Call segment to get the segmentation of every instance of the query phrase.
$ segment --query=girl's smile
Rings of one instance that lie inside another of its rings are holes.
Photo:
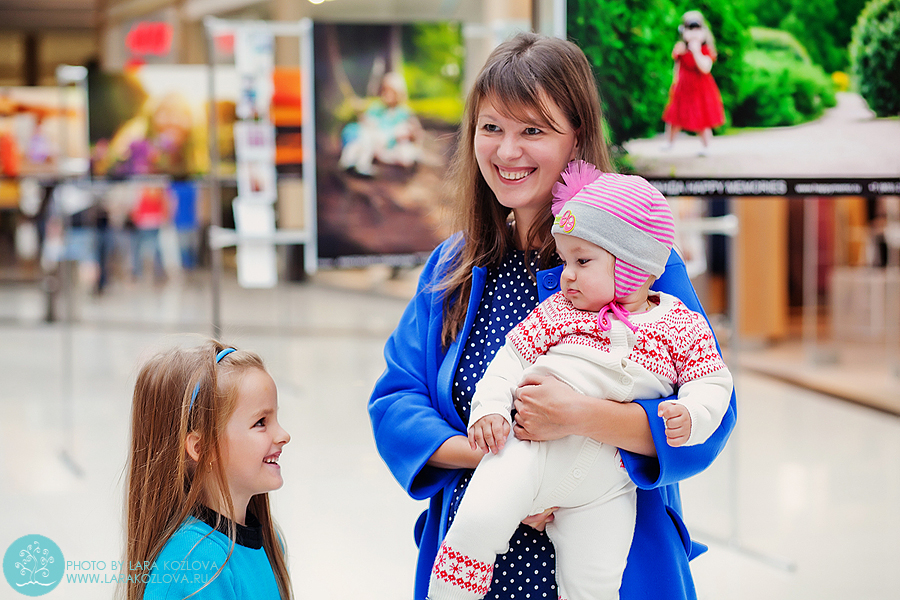
[[[224,445],[225,470],[238,522],[251,497],[280,488],[283,484],[279,461],[283,446],[290,441],[290,436],[281,426],[277,417],[278,404],[275,384],[270,375],[260,369],[252,369],[240,374],[235,409],[225,428]]]

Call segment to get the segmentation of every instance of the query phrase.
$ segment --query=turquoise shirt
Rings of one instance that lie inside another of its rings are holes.
[[[208,511],[200,518],[189,517],[169,540],[148,571],[137,570],[135,565],[129,565],[129,575],[146,577],[147,583],[143,598],[147,600],[181,600],[197,592],[191,599],[204,600],[281,600],[275,577],[262,543],[262,531],[258,521],[248,513],[248,526],[235,525],[237,537],[232,549],[232,542],[225,533],[227,520],[222,518],[218,530],[210,526],[216,524],[216,513]]]

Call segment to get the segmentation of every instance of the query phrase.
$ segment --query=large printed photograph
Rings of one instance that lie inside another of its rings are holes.
[[[120,72],[107,72],[96,69],[89,70],[88,85],[91,162],[91,171],[95,177],[121,178],[144,175],[161,175],[179,178],[194,178],[206,175],[210,169],[209,134],[209,73],[207,65],[141,65],[128,67]],[[302,151],[300,139],[301,123],[300,71],[295,67],[275,67],[271,72],[272,86],[271,102],[264,112],[275,127],[275,163],[279,174],[297,174],[301,173]],[[219,162],[217,172],[220,176],[234,177],[236,172],[236,155],[234,131],[242,98],[238,72],[233,65],[218,65],[215,69],[215,101],[217,150]]]
[[[443,209],[447,201],[446,168],[454,149],[463,103],[463,44],[461,26],[455,23],[435,23],[372,25],[321,23],[314,25],[318,239],[319,263],[324,267],[342,267],[381,263],[399,266],[417,263],[449,234]]]
[[[33,176],[59,176],[83,173],[87,164],[88,152],[86,110],[83,90],[75,87],[2,87],[0,91],[0,172],[4,177]]]
[[[791,195],[785,180],[797,179],[807,186],[806,193],[898,194],[900,171],[900,29],[896,0],[808,0],[685,1],[645,2],[609,0],[568,0],[567,36],[584,49],[596,73],[609,129],[621,167],[649,178],[684,180],[697,189],[668,189],[669,193],[728,195]]]
[[[92,172],[94,176],[116,178],[145,175],[166,175],[176,177],[196,177],[208,173],[210,166],[208,143],[209,119],[208,113],[209,91],[208,67],[204,65],[144,65],[126,68],[123,72],[108,73],[97,69],[88,72],[89,114]],[[232,131],[238,87],[235,69],[217,68],[215,85],[219,151],[224,166],[222,171],[234,173],[234,147]]]

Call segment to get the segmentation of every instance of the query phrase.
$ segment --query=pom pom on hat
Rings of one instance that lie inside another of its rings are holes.
[[[584,161],[573,161],[562,175],[563,183],[554,185],[553,211],[556,216],[552,229],[552,234],[567,234],[596,244],[616,257],[615,273],[616,299],[623,299],[641,287],[651,275],[657,277],[663,273],[674,243],[674,219],[666,198],[646,180],[637,176],[603,173]]]
[[[553,198],[551,209],[554,216],[558,215],[563,205],[588,184],[592,183],[598,179],[602,174],[594,165],[583,160],[570,161],[567,168],[561,175],[563,182],[559,182],[555,183],[552,190]]]

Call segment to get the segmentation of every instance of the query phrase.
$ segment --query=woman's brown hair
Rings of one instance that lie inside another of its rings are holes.
[[[145,564],[156,559],[166,543],[188,517],[199,517],[205,501],[225,508],[230,515],[234,513],[224,468],[223,432],[234,410],[241,375],[251,369],[265,370],[262,360],[252,352],[237,350],[227,355],[217,365],[215,356],[227,346],[215,341],[209,341],[199,347],[187,349],[178,348],[156,355],[145,363],[138,374],[133,397],[130,453],[127,476],[125,565]],[[263,546],[271,564],[282,600],[293,598],[282,541],[271,515],[267,493],[251,497],[247,511],[254,514],[262,525]],[[146,584],[139,578],[125,578],[125,600],[142,600]],[[186,449],[186,438],[192,431],[199,435],[197,461],[191,460]],[[229,520],[227,529],[233,548],[236,536],[233,523]],[[197,391],[191,407],[195,387]]]
[[[576,45],[566,40],[529,33],[522,33],[496,47],[487,60],[468,95],[457,149],[451,164],[454,198],[453,210],[456,230],[461,232],[446,276],[438,287],[446,291],[442,338],[445,348],[455,339],[465,318],[471,286],[472,267],[478,266],[490,268],[499,265],[507,251],[514,246],[513,233],[507,224],[511,211],[499,203],[479,170],[474,152],[474,140],[478,114],[483,103],[488,100],[507,117],[520,118],[523,114],[556,129],[546,102],[554,103],[565,116],[576,133],[577,157],[590,162],[603,172],[613,172],[613,167],[602,129],[602,115],[596,84],[587,58]],[[555,245],[550,231],[553,219],[548,194],[546,218],[535,223],[527,233],[527,249],[538,248],[538,268],[548,268],[555,260]]]

